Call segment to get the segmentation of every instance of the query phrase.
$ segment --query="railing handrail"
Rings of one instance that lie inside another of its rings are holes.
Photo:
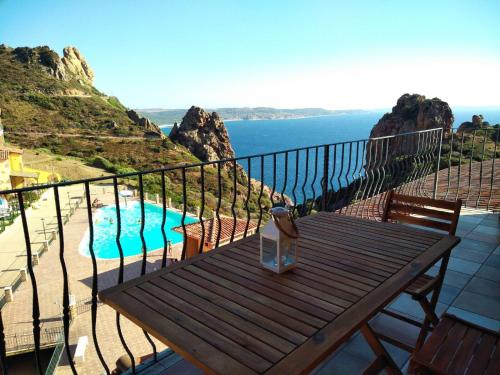
[[[442,128],[434,128],[419,131],[402,133],[398,134],[380,137],[366,138],[340,142],[320,144],[270,152],[245,156],[241,156],[197,163],[185,164],[180,164],[173,166],[142,171],[138,171],[121,174],[117,174],[84,179],[67,181],[13,189],[0,191],[0,195],[14,194],[18,193],[58,187],[63,187],[81,184],[111,180],[114,178],[119,178],[121,179],[158,173],[172,171],[178,169],[189,169],[214,164],[214,165],[240,161],[241,160],[251,159],[306,150],[309,149],[321,148],[365,141],[374,141],[400,137],[415,134],[421,134],[444,129]]]

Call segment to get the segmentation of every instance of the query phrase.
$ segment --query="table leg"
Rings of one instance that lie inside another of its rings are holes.
[[[380,341],[376,336],[375,332],[374,332],[367,322],[361,329],[361,332],[370,346],[377,356],[382,358],[385,360],[387,372],[391,375],[402,375],[401,371]]]

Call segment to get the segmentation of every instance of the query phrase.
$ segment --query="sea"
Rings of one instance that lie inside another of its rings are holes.
[[[387,111],[381,110],[372,111],[346,112],[328,116],[312,117],[292,119],[260,120],[245,120],[225,121],[230,140],[237,157],[242,157],[310,146],[367,139],[372,128]],[[323,154],[321,149],[318,154],[318,177],[314,181],[315,153],[311,151],[308,165],[306,165],[304,152],[299,157],[299,169],[295,171],[295,153],[290,153],[288,160],[288,170],[285,182],[285,162],[283,154],[277,157],[276,177],[274,173],[274,162],[271,156],[266,157],[264,161],[264,172],[263,179],[260,173],[260,159],[256,158],[251,160],[250,171],[251,176],[266,183],[270,187],[274,186],[276,191],[292,196],[292,189],[296,182],[296,189],[295,193],[299,196],[310,198],[318,195],[320,188],[321,171]],[[493,124],[500,123],[500,109],[480,108],[461,108],[452,110],[455,117],[454,126],[458,127],[462,122],[471,121],[473,114],[482,114],[485,120]],[[248,173],[249,167],[247,161],[243,159],[240,163]],[[333,184],[336,189],[344,183],[334,178]],[[337,171],[342,168],[340,156],[336,162]],[[164,126],[163,131],[168,134],[171,128]],[[349,162],[344,159],[344,165]]]

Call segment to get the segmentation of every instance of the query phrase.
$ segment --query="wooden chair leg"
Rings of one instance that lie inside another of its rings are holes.
[[[427,298],[423,297],[422,298],[418,298],[417,300],[421,306],[424,311],[425,314],[428,319],[432,324],[434,327],[438,324],[439,320],[439,318],[438,317]]]
[[[380,341],[376,336],[375,333],[367,323],[361,328],[361,332],[365,338],[371,348],[377,356],[376,362],[383,360],[387,363],[386,366],[387,372],[391,375],[402,375],[401,371]]]

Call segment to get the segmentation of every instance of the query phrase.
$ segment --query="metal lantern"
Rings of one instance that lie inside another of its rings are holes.
[[[298,230],[293,220],[290,210],[284,207],[276,207],[271,210],[272,221],[271,219],[260,232],[260,262],[263,267],[277,273],[282,273],[296,266],[298,258],[298,239],[299,237]]]

